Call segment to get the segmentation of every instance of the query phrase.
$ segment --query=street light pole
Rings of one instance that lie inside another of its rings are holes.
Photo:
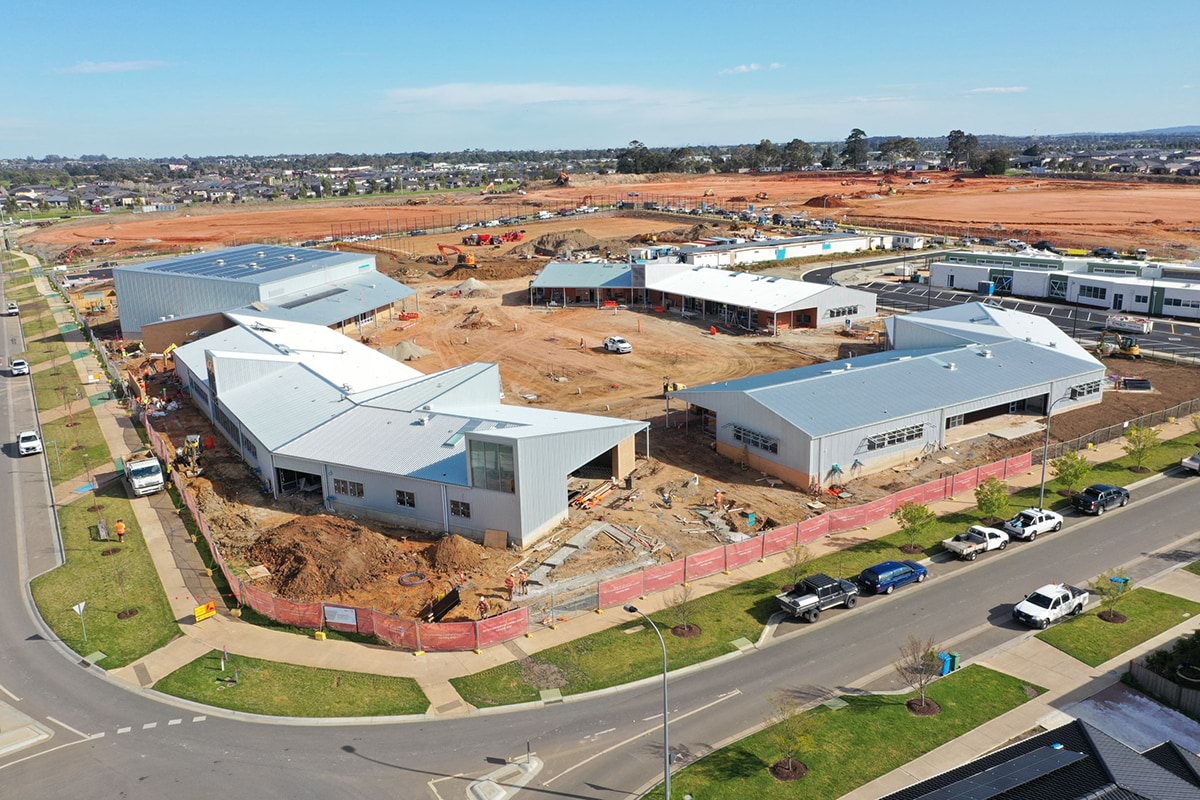
[[[1044,501],[1048,451],[1050,435],[1051,414],[1055,405],[1064,400],[1070,399],[1073,400],[1077,398],[1079,392],[1073,387],[1069,393],[1051,402],[1047,412],[1042,459],[1038,510],[1045,510]]]
[[[664,800],[670,800],[671,796],[670,782],[671,774],[671,757],[669,745],[668,720],[668,668],[667,651],[663,637],[657,625],[643,612],[631,604],[623,607],[626,612],[640,615],[654,630],[659,639],[663,655],[663,684],[662,688],[663,704],[663,772]]]

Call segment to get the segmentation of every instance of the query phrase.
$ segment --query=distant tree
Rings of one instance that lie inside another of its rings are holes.
[[[373,194],[379,192],[379,182],[376,178],[372,178],[368,180],[368,193]]]
[[[782,163],[785,169],[800,169],[812,165],[814,158],[814,152],[812,146],[799,138],[795,138],[784,146],[782,153]]]
[[[768,139],[763,139],[754,147],[755,163],[755,167],[759,169],[773,167],[779,164],[781,156],[779,148]]]
[[[821,166],[827,169],[834,167],[838,163],[838,159],[836,153],[831,145],[826,145],[821,154],[820,159]]]
[[[4,206],[5,213],[14,214],[19,211],[19,207],[16,198],[10,195],[5,199]]]
[[[329,178],[322,178],[320,182],[320,191],[319,196],[323,197],[327,197],[333,194],[332,184]]]
[[[1132,583],[1127,573],[1122,570],[1110,570],[1101,574],[1088,585],[1089,592],[1099,600],[1102,610],[1098,616],[1108,622],[1123,622],[1127,619],[1123,614],[1119,614],[1116,609],[1118,605],[1130,591]]]
[[[978,150],[979,145],[977,137],[973,134],[968,134],[961,130],[957,129],[951,131],[947,137],[947,158],[956,166],[968,165]]]
[[[974,493],[978,508],[984,518],[993,520],[1007,517],[1010,505],[1009,488],[1006,483],[992,476],[980,484],[976,489]]]
[[[899,525],[902,532],[908,536],[910,543],[904,547],[905,551],[911,554],[917,552],[922,548],[916,542],[926,530],[932,525],[936,518],[927,505],[911,501],[907,501],[898,506],[891,516]]]
[[[352,177],[347,180],[346,189],[346,195],[353,195],[357,194],[357,186],[355,181]]]
[[[777,778],[788,780],[803,777],[808,768],[797,759],[799,755],[813,748],[812,719],[793,693],[786,690],[779,690],[770,697],[770,711],[767,719],[766,736],[779,760],[770,768]]]
[[[940,674],[940,666],[934,639],[922,639],[910,633],[906,640],[899,648],[900,657],[893,665],[898,677],[914,691],[918,693],[918,699],[909,701],[908,706],[913,713],[927,713],[936,709],[930,706],[927,697],[927,689]]]
[[[68,196],[68,200],[67,209],[73,211],[78,211],[82,210],[82,202],[80,197],[76,194],[73,193]]]
[[[792,546],[785,552],[787,567],[788,580],[793,586],[799,583],[805,574],[808,565],[812,558],[812,554],[809,548],[803,545],[798,544]]]
[[[854,128],[847,137],[845,141],[845,146],[842,151],[842,155],[845,160],[853,169],[866,161],[869,153],[867,136],[862,129]]]
[[[1158,430],[1151,427],[1134,425],[1128,428],[1124,435],[1125,441],[1122,446],[1126,453],[1132,460],[1137,471],[1144,471],[1146,462],[1152,452],[1163,444],[1159,438],[1160,434]]]
[[[1092,469],[1092,465],[1081,452],[1070,452],[1051,460],[1049,465],[1054,477],[1061,482],[1068,495],[1073,495],[1075,488],[1085,482]]]
[[[40,199],[37,204],[38,209],[41,211],[45,211],[49,210],[49,206],[48,202],[44,199]]]
[[[1011,156],[1009,150],[1002,148],[990,150],[983,158],[978,170],[985,175],[1004,175],[1007,171]]]
[[[1038,157],[1042,155],[1042,149],[1040,145],[1036,143],[1024,149],[1021,154],[1024,156],[1034,157]]]

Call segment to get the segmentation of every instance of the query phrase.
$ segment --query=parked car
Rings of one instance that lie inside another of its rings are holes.
[[[1050,584],[1041,587],[1033,593],[1025,596],[1024,600],[1014,606],[1013,617],[1017,621],[1030,626],[1045,629],[1052,623],[1067,616],[1074,616],[1081,613],[1089,600],[1089,593],[1085,590],[1066,584]]]
[[[1041,240],[1033,245],[1033,249],[1057,254],[1061,254],[1061,251],[1056,248],[1052,243],[1046,240]]]
[[[994,238],[987,237],[983,237],[978,239],[978,243],[981,245],[990,246],[996,246],[999,242]]]
[[[19,455],[22,456],[41,453],[43,450],[43,446],[38,434],[34,431],[25,431],[19,433],[17,439],[17,446]]]
[[[5,312],[6,316],[19,316],[19,307],[17,303],[11,301],[7,303]]]
[[[426,235],[427,231],[423,229],[413,229],[409,231],[409,236],[417,236]]]
[[[901,561],[886,561],[863,570],[856,580],[863,591],[878,594],[891,594],[896,588],[911,583],[924,581],[929,573],[925,567],[913,561],[905,560]]]
[[[1034,541],[1039,534],[1061,531],[1063,523],[1063,517],[1056,512],[1044,509],[1034,508],[1026,508],[1005,523],[1004,530],[1016,538],[1028,541]]]
[[[976,560],[979,554],[995,550],[1005,550],[1009,543],[1009,534],[995,528],[976,525],[971,525],[968,530],[942,542],[944,548],[961,559],[971,561]]]
[[[802,618],[811,623],[817,621],[822,610],[843,604],[848,609],[855,608],[859,591],[858,587],[850,581],[833,578],[824,574],[815,574],[804,579],[788,592],[776,596],[781,610],[797,618]]]
[[[621,336],[610,336],[604,340],[603,344],[607,351],[625,354],[632,352],[632,345]]]
[[[1123,507],[1128,504],[1130,497],[1129,491],[1125,488],[1106,484],[1094,484],[1072,497],[1072,505],[1082,512],[1099,516],[1114,507]]]
[[[1005,240],[1003,244],[1013,250],[1022,250],[1028,247],[1026,243],[1018,239],[1012,238]]]
[[[1092,255],[1103,258],[1114,258],[1118,255],[1114,249],[1106,247],[1099,247],[1092,250]]]
[[[1181,467],[1194,473],[1200,474],[1200,451],[1198,451],[1190,456],[1183,458],[1180,463]]]
[[[10,375],[14,377],[24,375],[30,375],[30,367],[28,363],[25,359],[13,359],[10,363]]]

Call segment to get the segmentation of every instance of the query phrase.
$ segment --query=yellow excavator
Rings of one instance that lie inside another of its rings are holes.
[[[1134,337],[1105,332],[1100,337],[1097,347],[1097,354],[1101,356],[1119,356],[1139,360],[1142,356],[1139,343]]]
[[[466,252],[460,247],[453,245],[438,244],[437,248],[439,252],[439,261],[443,263],[447,263],[447,254],[452,253],[456,254],[455,266],[476,266],[476,259],[474,255]]]

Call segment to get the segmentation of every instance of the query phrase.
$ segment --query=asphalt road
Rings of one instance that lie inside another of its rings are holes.
[[[0,698],[56,731],[47,743],[0,759],[0,785],[13,797],[211,798],[215,795],[305,798],[463,798],[471,780],[494,769],[496,760],[524,755],[527,740],[545,766],[520,796],[552,798],[629,798],[661,771],[661,694],[657,683],[596,698],[509,713],[404,725],[293,726],[229,719],[124,688],[65,654],[32,612],[26,581],[56,558],[43,459],[17,459],[9,446],[17,430],[34,420],[30,383],[4,377],[0,437],[5,444],[0,480],[0,598],[8,612],[0,616]],[[948,641],[966,657],[1025,633],[1008,620],[1009,605],[1025,591],[1052,580],[1081,581],[1116,564],[1142,558],[1138,575],[1196,556],[1192,546],[1165,557],[1151,554],[1195,537],[1194,511],[1200,490],[1194,480],[1171,474],[1139,490],[1129,508],[1098,519],[1070,519],[1063,531],[968,564],[935,564],[930,581],[848,611],[831,612],[815,625],[785,623],[765,648],[671,680],[672,750],[684,761],[762,721],[770,692],[781,688],[818,697],[888,668],[900,639],[909,632]],[[6,345],[15,323],[4,322]]]

